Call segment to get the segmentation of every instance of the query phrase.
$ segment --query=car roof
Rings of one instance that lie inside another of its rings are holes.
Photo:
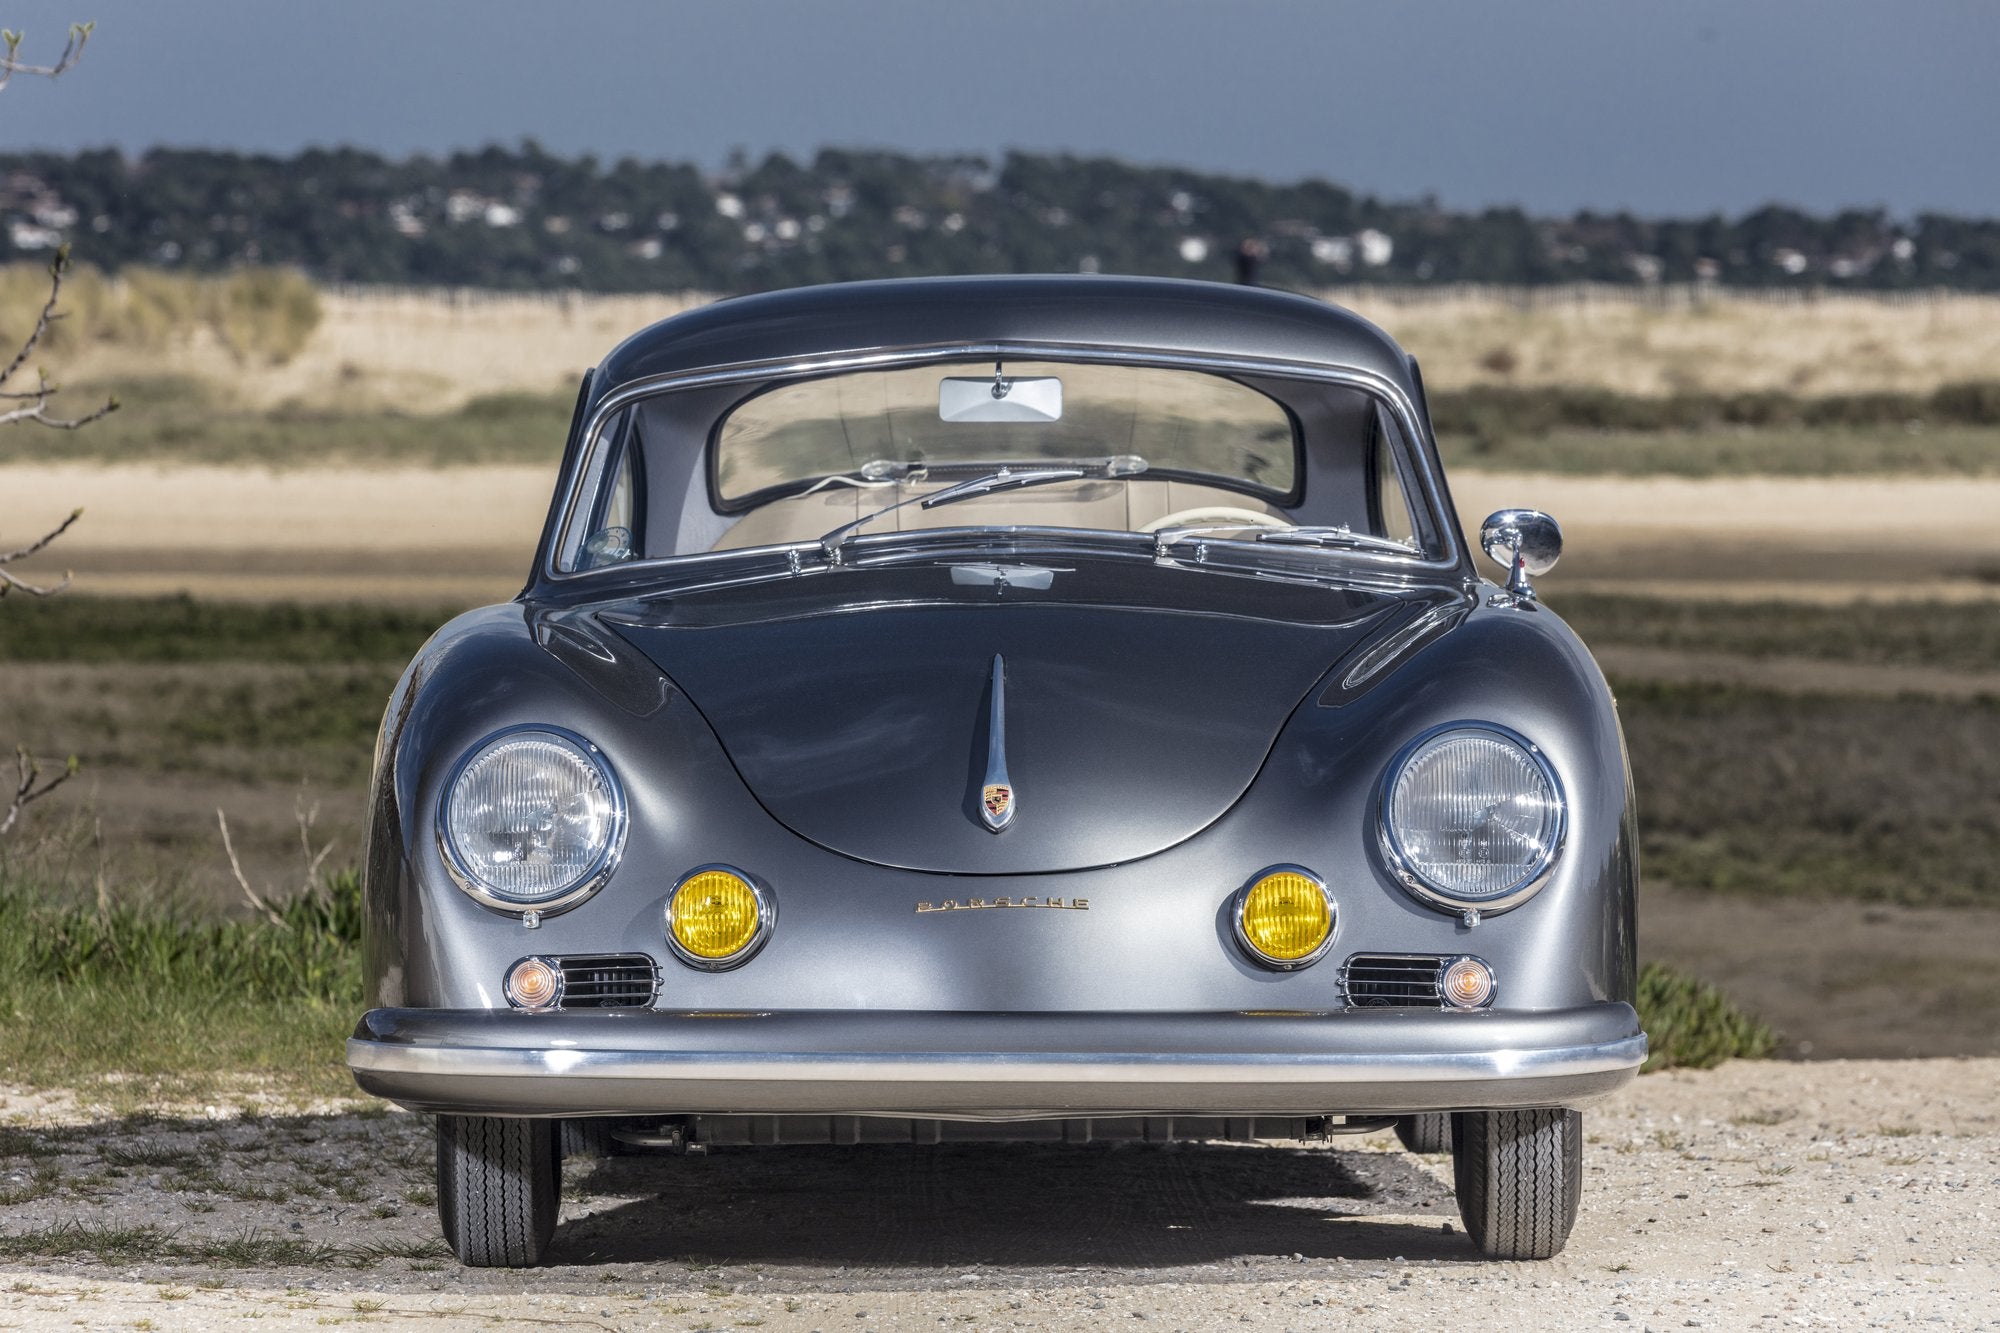
[[[592,386],[594,399],[636,382],[728,366],[900,349],[1005,344],[1071,346],[1352,368],[1381,376],[1409,393],[1413,389],[1407,356],[1384,331],[1344,308],[1304,295],[1251,287],[1175,279],[1086,275],[1041,275],[893,279],[805,287],[718,301],[649,326],[625,340],[604,359]]]

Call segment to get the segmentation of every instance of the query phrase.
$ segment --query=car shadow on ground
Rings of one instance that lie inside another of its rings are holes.
[[[1406,1153],[1341,1148],[1223,1145],[965,1145],[715,1150],[706,1156],[573,1159],[566,1165],[566,1215],[548,1259],[555,1266],[678,1260],[699,1264],[754,1264],[789,1268],[1118,1267],[1165,1268],[1278,1258],[1479,1261],[1458,1225],[1452,1193]]]
[[[1478,1262],[1446,1185],[1424,1164],[1377,1136],[1318,1145],[965,1143],[936,1145],[715,1149],[707,1154],[573,1158],[565,1163],[563,1217],[538,1282],[598,1282],[623,1265],[661,1274],[681,1267],[705,1281],[742,1266],[780,1282],[813,1286],[864,1271],[878,1281],[1021,1280],[1025,1274],[1069,1282],[1101,1269],[1152,1272],[1209,1268],[1204,1280],[1263,1280],[1302,1260]],[[372,1284],[395,1286],[472,1278],[449,1261],[435,1211],[431,1118],[375,1110],[364,1114],[250,1114],[212,1119],[149,1114],[0,1127],[0,1260],[105,1264],[175,1279],[195,1269],[294,1274],[337,1268],[372,1272]]]

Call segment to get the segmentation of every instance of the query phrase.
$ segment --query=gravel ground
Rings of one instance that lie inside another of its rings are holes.
[[[1565,1255],[1543,1264],[1482,1263],[1457,1227],[1446,1160],[1409,1157],[1385,1134],[1315,1146],[962,1147],[900,1150],[780,1150],[573,1164],[552,1267],[530,1274],[460,1271],[444,1257],[431,1207],[428,1126],[416,1116],[350,1111],[290,1116],[208,1107],[186,1116],[93,1120],[62,1100],[15,1094],[0,1102],[0,1292],[0,1327],[283,1328],[365,1323],[447,1329],[513,1326],[692,1329],[1071,1328],[1567,1328],[2000,1327],[2000,1060],[1735,1064],[1713,1072],[1653,1075],[1590,1113],[1582,1219]]]

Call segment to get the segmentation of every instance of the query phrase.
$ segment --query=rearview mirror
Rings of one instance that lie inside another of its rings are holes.
[[[1053,422],[1062,419],[1062,381],[1056,377],[1005,378],[997,369],[992,377],[947,377],[940,381],[939,416],[944,422]]]
[[[1480,544],[1486,555],[1509,570],[1504,597],[1507,605],[1533,604],[1537,596],[1528,580],[1529,575],[1541,576],[1553,569],[1560,558],[1563,542],[1560,526],[1549,514],[1533,509],[1505,509],[1489,515],[1480,528]]]

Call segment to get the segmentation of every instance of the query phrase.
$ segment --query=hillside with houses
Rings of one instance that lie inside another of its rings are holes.
[[[1821,217],[1774,204],[1740,217],[1643,218],[1616,212],[1543,218],[1510,207],[1456,212],[1430,200],[1383,201],[1324,180],[1276,183],[1102,159],[1011,153],[999,160],[826,149],[805,164],[777,154],[708,172],[686,162],[562,158],[532,144],[395,160],[358,149],[314,149],[290,158],[162,147],[133,158],[111,151],[0,154],[0,263],[40,259],[67,242],[79,259],[110,270],[137,264],[205,273],[248,265],[296,266],[321,282],[538,289],[734,292],[894,274],[1101,270],[1229,280],[1247,260],[1261,282],[1313,290],[1348,284],[1706,284],[1734,288],[2000,291],[2000,221],[1854,210]]]

